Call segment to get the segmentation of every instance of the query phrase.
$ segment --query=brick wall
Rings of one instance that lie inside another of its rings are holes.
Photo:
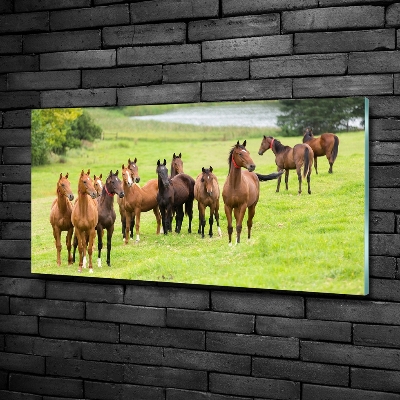
[[[54,400],[59,398],[78,399],[224,400],[297,399],[400,400],[400,274],[397,263],[400,256],[400,2],[381,0],[167,0],[138,1],[108,0],[1,0],[0,7],[0,399]],[[303,98],[313,97],[366,96],[370,99],[370,295],[366,297],[337,296],[275,291],[227,290],[217,288],[139,284],[127,282],[34,275],[30,274],[30,109],[44,107],[96,106],[251,99]]]

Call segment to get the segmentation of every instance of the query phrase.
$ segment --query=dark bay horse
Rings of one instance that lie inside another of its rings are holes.
[[[317,137],[314,136],[311,128],[306,128],[306,129],[303,135],[303,143],[307,143],[313,150],[314,154],[314,165],[316,173],[318,175],[317,166],[317,157],[325,155],[328,160],[330,166],[328,172],[329,173],[333,173],[333,165],[336,159],[338,154],[339,138],[335,134],[331,133],[324,133]]]
[[[123,188],[125,195],[124,199],[125,223],[125,244],[128,244],[130,236],[129,234],[132,218],[135,222],[136,238],[136,242],[140,242],[140,221],[141,213],[152,210],[155,216],[157,224],[156,233],[159,234],[161,225],[161,218],[159,208],[157,201],[158,185],[157,179],[151,179],[142,187],[139,186],[130,165],[125,168],[123,164],[123,169],[122,173],[123,177]]]
[[[231,149],[228,157],[229,173],[227,178],[223,187],[222,195],[224,203],[224,207],[228,225],[228,231],[229,245],[232,245],[232,235],[233,231],[232,218],[232,210],[236,221],[236,230],[237,234],[236,243],[240,243],[240,237],[242,229],[242,223],[247,208],[248,211],[248,218],[247,223],[249,240],[251,235],[252,221],[255,214],[255,210],[259,197],[259,180],[256,174],[253,172],[256,166],[250,156],[250,154],[246,149],[246,139],[240,146],[239,142]],[[242,172],[242,167],[245,168]]]
[[[78,271],[81,272],[82,268],[86,268],[86,251],[89,256],[89,272],[93,273],[92,259],[93,245],[96,234],[95,228],[98,222],[98,213],[96,201],[93,201],[97,196],[93,181],[90,177],[90,170],[88,170],[86,174],[82,169],[78,183],[78,198],[74,205],[72,212],[71,219],[75,229],[75,233],[77,241],[80,259]]]
[[[71,202],[74,198],[70,187],[70,183],[68,179],[68,172],[64,177],[61,172],[57,184],[57,197],[52,203],[50,215],[50,220],[53,230],[53,234],[57,251],[57,265],[61,266],[61,251],[62,247],[61,242],[61,231],[67,231],[66,242],[68,253],[68,262],[69,266],[73,262],[71,253],[73,229],[73,225],[71,219],[72,210],[73,206]]]
[[[96,227],[98,243],[98,267],[101,267],[101,252],[103,245],[103,238],[104,228],[107,232],[107,256],[106,261],[108,266],[110,266],[110,258],[112,237],[114,230],[114,226],[116,215],[114,208],[114,197],[116,193],[120,199],[124,197],[124,193],[122,185],[122,181],[118,178],[118,170],[113,174],[112,170],[111,170],[102,189],[101,195],[97,198],[98,220]]]
[[[220,192],[217,177],[212,173],[213,169],[210,165],[209,169],[202,168],[202,173],[197,176],[194,188],[194,195],[198,203],[199,217],[199,228],[198,233],[201,233],[203,239],[205,237],[204,230],[206,222],[205,215],[206,208],[210,207],[210,214],[209,223],[210,227],[209,232],[209,236],[212,237],[213,233],[212,229],[214,216],[217,224],[218,231],[218,235],[221,236],[221,230],[219,224],[219,202]]]
[[[175,232],[180,233],[182,225],[184,214],[188,215],[189,221],[189,225],[188,232],[191,233],[191,225],[193,214],[194,188],[195,183],[194,179],[185,173],[181,173],[172,178],[168,178],[168,170],[166,167],[166,160],[162,163],[158,159],[156,171],[158,176],[158,188],[157,201],[159,205],[161,213],[164,234],[166,234],[172,230],[172,216],[174,211],[176,214],[176,225]],[[185,206],[185,211],[184,213],[183,206]]]
[[[271,149],[275,156],[275,162],[279,171],[285,171],[285,178],[286,190],[288,190],[288,183],[289,171],[292,169],[296,169],[298,177],[299,185],[298,193],[301,194],[302,190],[302,179],[307,178],[308,188],[308,193],[311,194],[310,183],[314,154],[310,146],[306,144],[298,144],[293,147],[283,145],[280,141],[270,136],[265,136],[264,134],[258,154],[263,155],[265,151]],[[281,177],[279,175],[276,192],[279,192]]]
[[[171,163],[171,167],[170,174],[171,172],[170,178],[172,178],[178,174],[184,172],[183,167],[183,165],[182,156],[180,152],[178,156],[174,152],[173,157]]]

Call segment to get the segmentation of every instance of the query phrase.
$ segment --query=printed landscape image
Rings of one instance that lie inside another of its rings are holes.
[[[367,199],[366,110],[364,98],[270,101],[185,104],[97,108],[47,109],[32,111],[32,273],[251,288],[353,294],[367,294]],[[181,164],[174,177],[174,167]]]

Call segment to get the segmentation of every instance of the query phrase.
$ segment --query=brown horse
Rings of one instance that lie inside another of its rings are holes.
[[[107,231],[107,256],[106,261],[108,266],[110,266],[110,258],[112,237],[114,230],[114,226],[116,215],[114,208],[114,195],[117,194],[119,198],[124,198],[124,192],[122,186],[122,182],[118,177],[118,170],[113,174],[112,170],[111,170],[102,189],[101,195],[97,198],[98,220],[96,227],[98,242],[98,259],[97,261],[98,267],[101,267],[101,252],[103,245],[103,233],[105,228]]]
[[[101,194],[103,189],[102,174],[101,174],[98,176],[94,175],[93,177],[94,185],[95,188],[97,193],[97,197],[99,197]]]
[[[166,234],[172,230],[172,217],[174,210],[176,213],[176,225],[175,232],[180,233],[184,215],[188,215],[189,221],[189,225],[188,232],[191,233],[191,225],[193,213],[194,187],[195,183],[194,179],[185,173],[181,173],[172,178],[168,178],[168,170],[166,167],[166,159],[162,164],[158,159],[156,171],[158,176],[158,188],[157,201],[159,205],[161,213],[164,234]],[[185,214],[183,208],[185,204]]]
[[[323,133],[318,137],[314,137],[311,127],[306,129],[303,135],[303,143],[307,143],[313,150],[314,154],[314,163],[316,174],[318,174],[317,167],[317,157],[325,155],[328,160],[330,166],[328,172],[329,173],[333,173],[333,165],[336,159],[338,154],[339,138],[335,134],[331,133]]]
[[[288,190],[288,183],[289,171],[292,169],[296,169],[298,177],[299,185],[298,193],[301,194],[302,190],[302,179],[307,178],[308,188],[308,193],[311,194],[310,183],[314,154],[310,146],[306,144],[298,144],[293,147],[285,146],[278,140],[270,136],[266,137],[264,134],[258,154],[263,155],[265,151],[271,149],[275,156],[275,162],[279,171],[285,171],[285,178],[286,190]],[[279,175],[276,192],[279,192],[281,177]]]
[[[73,206],[71,202],[74,198],[70,187],[70,183],[68,179],[68,172],[64,177],[61,172],[57,184],[57,198],[53,201],[50,214],[50,220],[53,230],[53,234],[57,251],[57,266],[61,265],[61,231],[67,231],[66,242],[68,253],[68,265],[72,264],[71,243],[73,232],[73,225],[71,221],[71,215]]]
[[[90,170],[88,170],[86,174],[82,169],[78,183],[78,198],[74,205],[72,212],[71,219],[75,229],[75,233],[78,245],[79,254],[80,258],[78,271],[81,272],[82,268],[86,268],[86,251],[89,256],[89,273],[93,272],[92,260],[93,244],[96,234],[95,228],[98,222],[98,212],[96,202],[92,200],[97,197],[97,193],[94,187],[93,181],[90,177]]]
[[[171,173],[170,178],[172,178],[178,174],[184,172],[183,169],[183,165],[182,156],[180,152],[177,156],[174,152],[173,157],[171,163]]]
[[[209,236],[212,237],[213,233],[212,228],[214,215],[216,220],[218,231],[218,235],[221,236],[221,230],[219,224],[219,202],[220,192],[217,177],[212,173],[213,169],[210,165],[209,169],[202,168],[202,173],[197,176],[194,188],[194,195],[198,203],[199,217],[199,228],[198,233],[205,237],[204,230],[206,222],[205,215],[206,208],[210,207],[210,214],[209,223],[210,227],[209,232]]]
[[[125,227],[125,244],[129,243],[129,232],[132,218],[134,218],[135,222],[136,238],[136,242],[140,242],[140,220],[141,212],[145,212],[153,210],[157,223],[156,233],[160,234],[161,218],[157,200],[158,184],[157,179],[152,179],[149,181],[142,187],[134,182],[134,175],[129,165],[127,168],[123,165],[123,169],[122,173],[123,177],[123,189],[125,194],[124,201],[124,207],[126,220]]]
[[[242,229],[242,223],[247,207],[248,211],[248,218],[247,223],[249,240],[251,235],[252,221],[255,214],[255,210],[259,197],[259,177],[253,172],[256,166],[250,156],[250,154],[246,149],[246,139],[241,146],[238,142],[231,150],[228,157],[229,173],[223,188],[222,195],[224,203],[224,207],[228,225],[228,229],[229,245],[232,245],[232,235],[233,231],[232,220],[232,210],[236,221],[236,230],[237,234],[236,243],[240,243],[240,237]],[[242,167],[246,169],[242,172]]]

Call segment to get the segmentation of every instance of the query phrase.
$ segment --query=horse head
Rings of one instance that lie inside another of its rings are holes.
[[[128,162],[128,168],[130,169],[132,177],[135,183],[139,183],[140,179],[140,177],[138,171],[137,162],[137,158],[135,157],[134,161],[131,161],[129,157]]]
[[[275,140],[272,136],[268,136],[268,137],[264,135],[258,152],[259,155],[263,155],[266,150],[272,149],[273,144]]]
[[[237,144],[232,148],[230,155],[230,161],[228,162],[232,163],[235,168],[239,168],[243,167],[250,171],[251,172],[255,170],[256,166],[254,162],[250,156],[250,154],[246,149],[246,140],[241,144],[240,145],[238,140]]]
[[[91,178],[90,177],[90,168],[86,173],[82,170],[79,181],[78,186],[78,191],[83,194],[87,194],[94,199],[97,197],[97,192],[94,186],[94,184]]]
[[[303,143],[304,143],[314,138],[314,135],[311,128],[307,127],[304,132],[303,135]]]
[[[102,174],[101,174],[98,176],[94,175],[93,178],[94,182],[94,186],[96,190],[98,197],[101,195],[103,187],[102,176]]]
[[[174,175],[185,172],[183,170],[183,162],[181,157],[182,157],[181,153],[178,154],[180,155],[176,155],[174,152],[171,164],[171,175],[172,175],[174,171]]]
[[[75,198],[70,187],[70,183],[68,179],[69,174],[67,173],[64,177],[61,172],[60,175],[57,185],[57,192],[65,196],[71,201]]]
[[[126,168],[124,164],[122,164],[122,178],[124,183],[129,187],[131,187],[133,184],[134,183],[131,170],[130,169],[128,165]]]
[[[159,181],[161,180],[162,183],[165,188],[169,187],[170,183],[168,176],[168,170],[166,167],[166,161],[165,158],[163,163],[161,163],[159,159],[157,162],[157,166],[156,171],[158,175]]]
[[[104,187],[106,192],[109,196],[113,196],[118,193],[119,198],[123,198],[124,196],[123,186],[122,181],[118,178],[118,174],[119,172],[117,169],[114,175],[111,169],[109,175],[110,176],[108,176]]]
[[[212,196],[213,192],[214,176],[212,173],[213,169],[211,165],[209,169],[207,169],[203,167],[202,170],[202,176],[201,181],[204,185],[204,188],[206,192],[209,196]]]

